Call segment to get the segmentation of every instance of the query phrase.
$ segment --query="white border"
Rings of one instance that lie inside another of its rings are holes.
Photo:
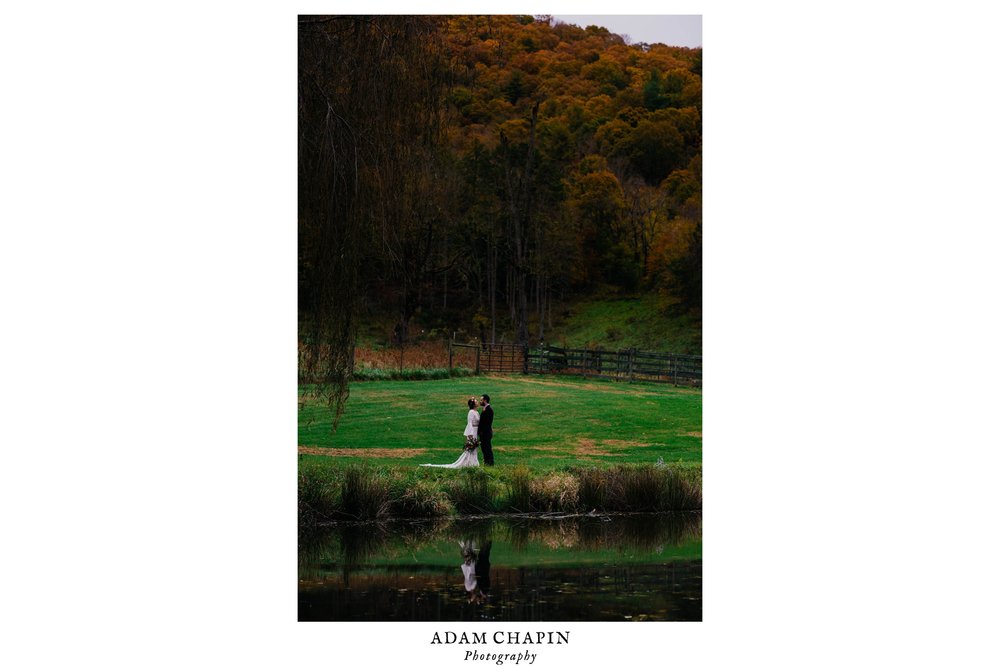
[[[999,61],[993,23],[969,1],[899,10],[862,3],[760,2],[726,7],[689,2],[634,11],[705,14],[705,622],[698,624],[583,624],[570,647],[538,664],[607,664],[643,660],[698,664],[988,664],[996,661],[991,607],[999,592],[994,531],[998,357],[995,162],[1000,150],[992,67]],[[5,518],[4,661],[13,664],[278,664],[375,662],[441,666],[452,660],[423,643],[431,624],[300,624],[295,621],[294,484],[294,200],[294,17],[297,10],[230,2],[144,7],[115,2],[58,3],[7,10],[0,32],[4,87],[0,284],[4,285],[2,506]],[[555,4],[550,13],[601,11],[594,3]],[[441,8],[467,14],[466,2]]]

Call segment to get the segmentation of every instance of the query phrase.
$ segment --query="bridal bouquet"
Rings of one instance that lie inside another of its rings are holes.
[[[464,451],[473,451],[478,448],[479,444],[479,439],[475,436],[470,435],[466,437],[466,441],[464,447]]]

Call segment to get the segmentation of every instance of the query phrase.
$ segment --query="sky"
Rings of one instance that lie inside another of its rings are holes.
[[[584,27],[591,25],[603,26],[613,33],[630,36],[632,42],[662,43],[674,46],[702,47],[702,15],[554,15],[556,20]]]

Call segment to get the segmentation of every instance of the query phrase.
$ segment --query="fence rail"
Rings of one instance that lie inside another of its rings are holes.
[[[700,386],[702,379],[702,356],[651,352],[632,349],[614,351],[597,349],[579,349],[544,346],[530,348],[512,344],[471,344],[449,343],[449,368],[462,361],[477,372],[559,374],[608,378],[625,381],[647,381]]]

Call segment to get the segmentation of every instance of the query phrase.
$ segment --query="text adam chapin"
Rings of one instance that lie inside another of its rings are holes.
[[[466,632],[458,633],[447,631],[443,633],[434,632],[430,644],[489,645],[545,645],[569,644],[569,631],[545,632],[538,631],[533,632],[500,631],[492,632]],[[527,650],[512,652],[481,652],[477,649],[466,650],[464,660],[469,661],[477,661],[482,660],[494,662],[498,665],[503,665],[506,661],[517,665],[523,662],[528,665],[532,665],[538,655]]]

